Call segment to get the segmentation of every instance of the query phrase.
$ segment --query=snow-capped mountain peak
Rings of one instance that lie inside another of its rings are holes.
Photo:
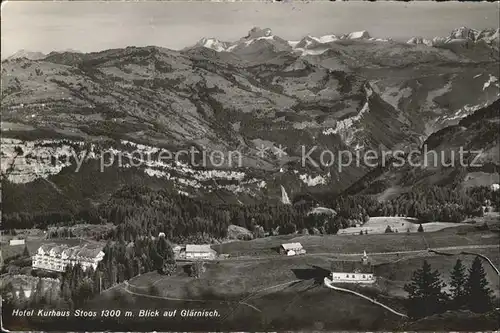
[[[456,29],[451,32],[450,37],[452,39],[469,39],[474,41],[477,40],[477,39],[481,32],[477,30],[468,28],[466,27],[461,27],[457,29]]]
[[[255,27],[251,29],[246,37],[243,38],[247,40],[256,39],[262,37],[270,37],[272,36],[272,32],[271,29],[267,28],[262,29],[258,27]]]
[[[407,44],[422,44],[433,47],[438,47],[450,44],[477,43],[483,42],[498,49],[498,45],[500,40],[500,29],[493,29],[477,30],[465,27],[460,27],[452,31],[448,37],[435,37],[431,39],[428,39],[420,37],[414,37],[408,40]]]
[[[360,31],[352,32],[346,35],[342,36],[342,39],[370,39],[371,37],[368,31],[364,30],[362,31]]]
[[[282,51],[289,51],[298,52],[303,55],[316,55],[324,53],[331,45],[329,44],[344,40],[355,40],[377,42],[391,42],[391,38],[375,38],[370,35],[368,31],[362,30],[340,35],[329,34],[321,36],[314,36],[308,35],[298,41],[287,41],[273,34],[270,28],[264,28],[254,27],[249,31],[247,35],[234,42],[224,42],[214,38],[203,38],[195,46],[207,48],[220,52],[229,52],[239,54],[254,54],[262,52],[267,49],[271,52]],[[425,38],[416,36],[408,40],[406,43],[412,45],[425,45],[431,47],[444,47],[449,44],[458,45],[463,45],[473,43],[485,43],[490,47],[497,49],[500,39],[500,29],[496,29],[476,30],[465,27],[461,27],[452,31],[449,36],[443,37]]]
[[[426,39],[422,37],[412,37],[411,39],[407,41],[407,44],[417,45],[418,44],[423,44],[428,46],[432,46],[433,45],[433,41],[428,39]]]
[[[197,44],[197,46],[199,46],[207,48],[212,49],[218,52],[226,51],[227,48],[229,43],[223,42],[215,38],[202,38]]]

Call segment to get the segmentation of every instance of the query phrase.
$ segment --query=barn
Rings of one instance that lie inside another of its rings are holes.
[[[188,259],[201,260],[203,259],[208,260],[212,260],[216,258],[216,251],[211,248],[210,245],[206,244],[202,245],[197,245],[187,244],[185,250],[185,258]]]
[[[302,243],[295,242],[297,243],[285,243],[280,246],[280,253],[289,256],[304,254],[306,253],[306,251],[301,244]]]

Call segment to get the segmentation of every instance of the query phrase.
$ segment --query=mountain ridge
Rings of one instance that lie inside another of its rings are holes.
[[[431,48],[390,41],[376,41],[365,32],[338,39],[332,35],[318,40],[308,36],[302,45],[294,45],[273,35],[269,29],[253,29],[232,52],[218,52],[200,45],[179,51],[151,46],[114,49],[91,53],[53,52],[42,60],[14,59],[2,61],[2,129],[4,137],[22,140],[12,144],[12,153],[19,144],[21,149],[39,144],[38,138],[61,138],[87,142],[117,142],[119,148],[122,140],[151,147],[166,147],[172,151],[179,151],[193,146],[206,151],[239,151],[242,156],[242,167],[256,183],[266,182],[265,188],[252,185],[255,195],[279,193],[279,182],[289,182],[293,193],[305,190],[319,191],[327,189],[344,190],[370,169],[362,165],[351,165],[339,171],[337,165],[317,167],[301,163],[302,149],[318,148],[311,156],[318,160],[322,151],[342,151],[377,150],[382,146],[388,149],[409,149],[420,146],[432,133],[457,123],[478,109],[493,102],[499,95],[497,57],[481,48]],[[171,182],[175,177],[163,165],[153,172],[148,165],[141,173],[163,177]],[[20,183],[33,182],[33,175],[20,169],[15,171]],[[204,190],[194,187],[191,192],[181,186],[177,190],[192,194]],[[278,147],[285,147],[283,156],[276,155]],[[59,142],[46,143],[56,149]],[[301,46],[310,53],[295,51]],[[2,169],[3,176],[8,168],[4,162]],[[258,154],[263,148],[267,151],[262,157]],[[214,169],[231,169],[224,165]]]

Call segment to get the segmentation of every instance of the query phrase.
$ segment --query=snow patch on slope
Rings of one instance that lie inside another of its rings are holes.
[[[339,134],[343,137],[342,133],[345,133],[354,123],[358,121],[362,118],[364,114],[370,111],[368,99],[372,95],[373,91],[369,87],[365,88],[367,96],[367,100],[357,115],[347,118],[337,122],[335,128],[329,128],[323,131],[323,135]]]
[[[307,174],[301,174],[300,176],[299,174],[300,181],[301,179],[303,183],[309,186],[325,185],[327,182],[327,181],[323,176],[319,175],[315,177],[313,177]]]
[[[500,85],[498,83],[498,78],[490,74],[489,77],[488,81],[484,83],[483,87],[483,91],[485,90],[493,84],[495,83],[495,87],[496,85],[499,89],[500,87]]]
[[[438,118],[437,122],[446,122],[459,120],[466,117],[467,116],[480,109],[487,106],[487,102],[483,104],[476,105],[470,106],[472,105],[466,105],[462,108],[457,111],[452,115],[448,116],[443,116]]]
[[[367,31],[363,30],[363,31],[352,32],[344,36],[343,35],[344,39],[367,39],[371,38],[370,34]]]

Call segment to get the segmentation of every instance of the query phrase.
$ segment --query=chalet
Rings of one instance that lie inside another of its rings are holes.
[[[103,245],[99,244],[87,244],[70,247],[69,245],[63,244],[45,244],[40,247],[32,258],[32,267],[45,270],[63,272],[68,265],[74,266],[72,265],[80,264],[83,270],[90,268],[96,269],[99,262],[104,258]]]
[[[185,250],[185,258],[187,259],[202,260],[202,259],[207,260],[211,260],[215,259],[217,254],[215,250],[211,249],[210,245],[207,244],[203,245],[195,245],[187,244]]]
[[[375,278],[373,270],[373,267],[369,261],[365,251],[361,261],[336,261],[332,262],[331,271],[331,278],[333,283],[371,283],[375,282]]]
[[[306,251],[300,243],[296,242],[297,243],[286,243],[281,245],[280,248],[280,253],[289,256],[304,254],[306,253]]]

